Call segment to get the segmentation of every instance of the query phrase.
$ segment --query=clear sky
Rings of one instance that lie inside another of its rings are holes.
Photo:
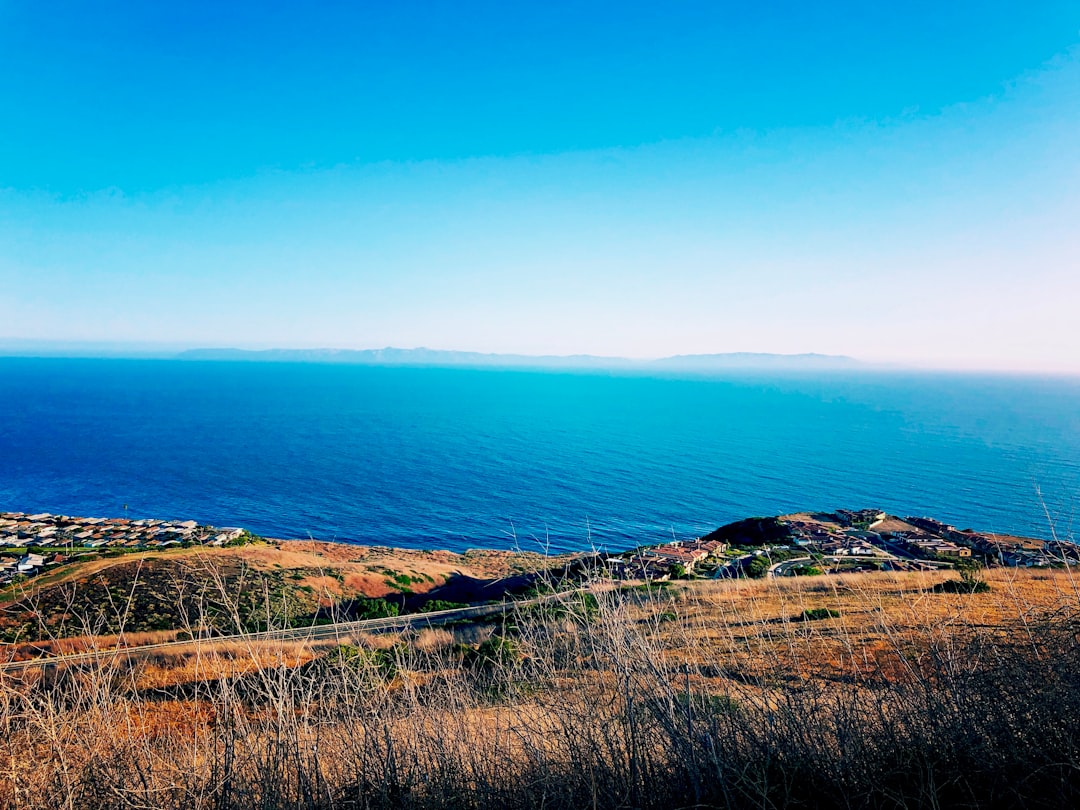
[[[571,3],[272,3],[0,2],[0,339],[255,347],[413,347],[532,353],[588,353],[644,357],[732,351],[823,352],[932,366],[1080,372],[1080,3],[1071,2]]]

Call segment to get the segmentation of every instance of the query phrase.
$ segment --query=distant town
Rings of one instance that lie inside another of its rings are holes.
[[[726,525],[701,538],[642,547],[606,558],[605,564],[612,578],[657,581],[689,577],[771,577],[882,571],[914,571],[972,565],[1036,568],[1080,565],[1080,545],[1066,540],[1049,541],[961,529],[930,517],[897,517],[875,509],[854,511],[841,509],[834,512],[809,512],[764,518],[751,518]]]
[[[929,517],[897,517],[875,509],[853,511],[841,509],[834,512],[807,512],[771,517],[750,518],[726,525],[700,538],[641,546],[627,552],[599,555],[604,572],[613,579],[660,581],[679,578],[772,577],[883,571],[921,571],[972,565],[1036,568],[1080,565],[1080,545],[1067,540],[1049,541],[961,529]],[[173,547],[241,545],[260,538],[241,527],[218,527],[187,521],[64,516],[45,513],[0,512],[0,586],[70,563],[140,551],[164,550]]]
[[[245,542],[254,536],[242,528],[203,525],[192,520],[182,521],[89,517],[73,517],[44,513],[0,512],[0,585],[7,584],[19,575],[27,577],[41,573],[45,568],[84,559],[93,554],[162,549],[177,546],[201,545],[216,546]]]

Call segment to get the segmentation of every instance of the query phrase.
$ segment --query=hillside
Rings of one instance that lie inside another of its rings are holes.
[[[556,810],[595,806],[669,810],[673,808],[1070,807],[1080,801],[1080,602],[1077,545],[979,533],[930,518],[867,510],[800,513],[732,522],[703,538],[635,549],[621,555],[553,558],[506,552],[416,551],[295,541],[122,550],[67,561],[10,587],[0,613],[10,638],[0,670],[0,753],[11,766],[0,778],[0,807],[158,808],[443,810],[515,807]],[[453,605],[516,597],[477,609]]]
[[[940,588],[954,573],[882,573],[813,578],[691,581],[647,586],[596,581],[560,608],[524,608],[503,620],[381,635],[358,634],[327,642],[205,642],[180,655],[54,671],[32,671],[0,679],[0,718],[12,732],[0,738],[0,752],[13,767],[0,779],[0,798],[6,806],[103,808],[121,806],[248,808],[574,808],[592,806],[637,808],[1034,807],[1068,807],[1080,799],[1080,647],[1080,607],[1073,572],[1001,569],[985,572],[986,592],[955,594]]]
[[[158,631],[167,634],[208,624],[218,633],[232,633],[336,619],[341,620],[422,608],[426,602],[473,602],[499,598],[529,586],[535,573],[569,560],[521,552],[470,551],[463,554],[303,541],[281,541],[228,548],[199,547],[138,553],[66,565],[55,572],[5,589],[0,596],[0,639],[8,642]]]

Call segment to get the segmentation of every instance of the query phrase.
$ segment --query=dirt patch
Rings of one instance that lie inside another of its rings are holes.
[[[918,531],[917,528],[897,517],[889,515],[884,519],[871,525],[871,530],[876,532],[883,533],[911,532]]]

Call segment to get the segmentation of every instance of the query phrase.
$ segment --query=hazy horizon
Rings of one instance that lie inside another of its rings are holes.
[[[586,360],[597,370],[612,370],[622,366],[629,370],[664,370],[656,363],[685,359],[693,361],[711,358],[746,358],[744,365],[716,366],[716,371],[748,369],[787,371],[797,367],[793,364],[770,364],[768,360],[795,361],[806,359],[838,362],[804,366],[805,371],[910,372],[1037,376],[1079,378],[1080,371],[1021,368],[987,368],[877,361],[852,355],[811,352],[774,353],[766,352],[709,352],[693,354],[655,356],[596,355],[585,353],[551,355],[487,352],[418,346],[412,347],[388,346],[352,347],[226,346],[173,343],[33,341],[0,337],[0,359],[72,359],[219,360],[256,361],[255,355],[322,353],[362,354],[385,352],[428,352],[440,355],[475,355],[479,357],[534,361]],[[574,367],[556,363],[530,362],[519,368],[542,370]],[[249,354],[253,357],[199,357],[202,352]],[[294,358],[289,362],[326,362],[325,360]],[[467,361],[458,360],[444,365],[470,366]],[[375,364],[394,365],[396,361],[386,360]],[[487,363],[493,370],[502,367],[496,363]],[[752,358],[759,358],[763,361],[755,365]]]
[[[0,69],[15,80],[0,89],[8,125],[0,130],[0,329],[10,342],[271,349],[409,347],[505,354],[640,357],[741,352],[846,355],[871,363],[936,369],[1080,374],[1080,228],[1080,8],[1073,3],[914,5],[899,9],[842,2],[749,9],[689,3],[662,10],[633,4],[546,5],[542,10],[438,3],[388,8],[191,3],[177,8],[115,1],[96,8],[0,7]]]

